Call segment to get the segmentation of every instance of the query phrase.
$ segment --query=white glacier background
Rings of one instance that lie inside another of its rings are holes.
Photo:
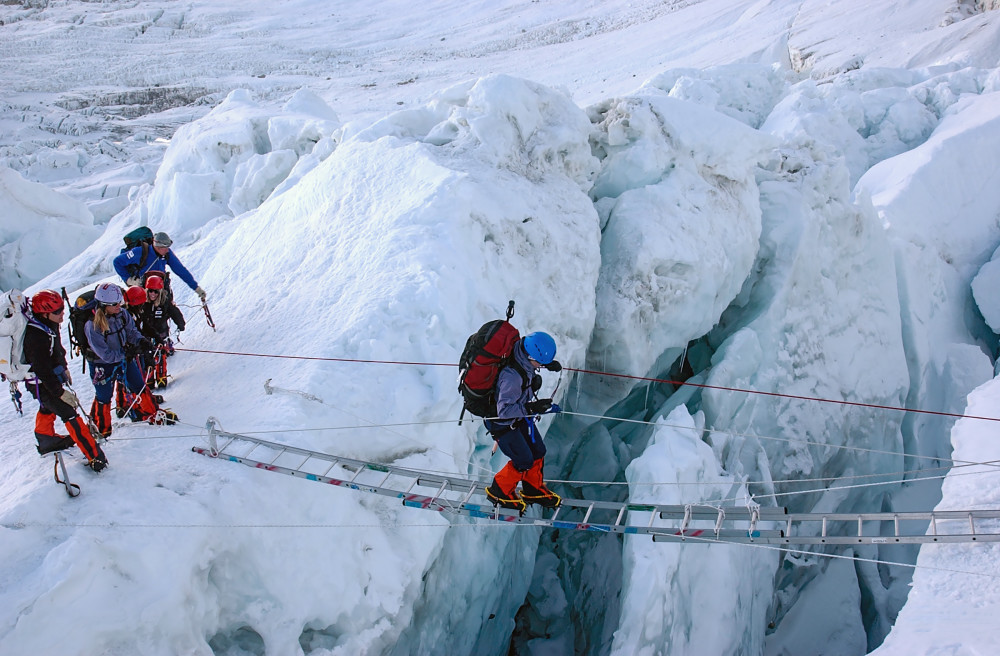
[[[0,287],[81,289],[115,277],[110,265],[125,233],[141,224],[171,233],[175,251],[207,291],[218,332],[207,327],[191,290],[175,290],[188,320],[164,395],[182,421],[172,428],[121,423],[105,448],[112,466],[93,477],[70,456],[70,474],[85,492],[69,501],[33,448],[30,397],[21,418],[7,405],[0,428],[0,654],[736,654],[991,653],[1000,647],[990,628],[999,604],[997,550],[988,544],[786,549],[720,544],[662,544],[647,538],[462,520],[195,455],[210,415],[228,430],[347,457],[487,480],[504,462],[479,422],[462,422],[454,364],[468,334],[516,300],[515,326],[552,333],[565,367],[557,395],[565,413],[544,420],[547,478],[567,497],[647,503],[762,503],[804,512],[879,512],[996,507],[993,427],[1000,411],[996,379],[1000,221],[1000,17],[993,3],[643,2],[583,3],[573,8],[535,2],[435,3],[433,11],[399,3],[82,3],[51,0],[0,5],[0,200]],[[91,386],[75,368],[76,388],[89,408]]]

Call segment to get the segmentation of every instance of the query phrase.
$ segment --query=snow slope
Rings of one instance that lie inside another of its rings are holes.
[[[565,366],[836,400],[1000,417],[991,399],[997,303],[981,290],[1000,239],[996,172],[999,15],[984,3],[660,2],[435,4],[432,12],[401,3],[78,3],[49,1],[2,5],[0,171],[22,207],[34,209],[60,247],[0,270],[5,280],[75,290],[113,276],[109,263],[126,231],[143,223],[172,233],[177,252],[207,291],[219,332],[207,328],[189,289],[176,290],[190,324],[172,364],[167,399],[183,421],[173,428],[120,424],[106,449],[112,466],[98,478],[69,462],[85,494],[70,502],[30,446],[31,418],[4,413],[0,515],[0,651],[14,653],[204,654],[617,653],[860,653],[884,643],[883,653],[989,652],[996,640],[970,620],[954,630],[955,617],[983,617],[996,603],[988,546],[877,547],[799,554],[722,545],[696,546],[464,522],[191,454],[210,415],[232,431],[270,431],[268,439],[367,460],[488,478],[504,463],[479,423],[457,424],[454,363],[468,333],[516,299],[518,328],[552,332]],[[991,462],[989,422],[893,411],[568,373],[559,386],[564,415],[542,421],[550,451],[545,472],[567,495],[666,503],[746,499],[808,511],[990,507],[990,467],[956,469],[945,482],[915,480],[954,458]],[[5,252],[38,237],[19,210],[0,219]],[[233,356],[232,351],[335,359],[339,362]],[[89,405],[91,385],[75,370],[76,388]],[[74,246],[75,225],[95,232]]]

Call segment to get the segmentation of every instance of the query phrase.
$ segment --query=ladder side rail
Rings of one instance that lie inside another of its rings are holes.
[[[317,481],[334,485],[382,495],[394,498],[402,498],[405,493],[400,490],[373,485],[358,484],[351,479],[338,478],[314,474],[279,465],[275,465],[231,455],[224,455],[228,459],[252,467]],[[203,455],[209,455],[208,450],[202,450]]]
[[[859,517],[864,521],[892,521],[898,518],[901,522],[914,520],[929,521],[933,519],[942,520],[960,520],[967,521],[970,514],[976,519],[1000,519],[1000,510],[950,510],[948,511],[911,512],[850,513],[791,513],[787,516],[796,521],[818,520],[822,516],[831,521],[856,521]],[[761,519],[765,519],[762,507]]]
[[[740,536],[723,536],[716,540],[710,530],[706,536],[697,536],[698,540],[692,540],[692,535],[684,536],[654,532],[653,540],[657,542],[685,542],[689,544],[720,542],[753,543],[780,545],[815,546],[827,545],[894,544],[931,544],[981,542],[1000,542],[1000,534],[992,535],[979,534],[974,536],[968,535],[931,536],[925,535],[902,536],[898,538],[884,537],[831,536],[824,538],[817,536],[785,536],[777,537],[765,534],[754,537],[748,536],[744,530]]]
[[[376,469],[382,471],[389,466],[351,458],[334,455],[252,437],[236,434],[217,432],[217,435],[231,436],[235,439],[278,450],[283,449],[290,453],[309,455],[317,459],[360,468]],[[430,474],[417,470],[398,467],[393,467],[395,472],[412,477],[433,478],[444,480],[446,479],[453,485],[465,487],[469,484],[476,482],[462,477],[438,474]],[[249,452],[242,457],[248,457]]]
[[[452,514],[461,514],[482,518],[494,518],[501,521],[529,524],[542,527],[573,528],[600,532],[639,533],[653,534],[656,541],[717,542],[732,542],[809,545],[840,544],[900,544],[986,542],[1000,542],[1000,533],[985,533],[944,535],[880,536],[863,537],[840,535],[806,536],[793,536],[777,531],[765,530],[749,533],[744,529],[721,529],[717,540],[713,528],[688,529],[686,535],[672,528],[651,526],[658,513],[650,512],[650,527],[618,526],[607,524],[589,524],[589,515],[581,522],[568,522],[520,515],[514,511],[493,509],[487,505],[467,504],[462,507],[434,503],[430,497],[415,495],[411,501],[404,492],[375,485],[359,485],[347,480],[321,476],[279,465],[271,465],[230,454],[221,457],[250,466],[372,493],[403,500],[405,505],[415,506]],[[211,456],[210,451],[196,446],[194,451]],[[415,477],[410,484],[411,491],[416,484]]]

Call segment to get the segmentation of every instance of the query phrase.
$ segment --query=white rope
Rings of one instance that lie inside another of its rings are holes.
[[[117,530],[122,529],[246,529],[254,530],[265,529],[338,529],[376,529],[381,530],[411,528],[445,528],[451,530],[460,528],[491,529],[539,528],[532,524],[511,522],[419,523],[406,523],[402,522],[371,524],[362,523],[308,524],[135,524],[112,522],[57,523],[17,521],[0,523],[0,527],[12,530],[18,530],[30,527],[45,528],[93,528]],[[915,570],[939,571],[949,573],[1000,579],[1000,575],[989,573],[868,558],[803,550],[756,543],[737,543],[699,536],[686,536],[685,541],[671,543],[682,545],[686,542],[695,542],[772,550],[792,554],[903,567]],[[945,543],[928,543],[924,546],[944,546]],[[627,536],[634,540],[639,536]]]

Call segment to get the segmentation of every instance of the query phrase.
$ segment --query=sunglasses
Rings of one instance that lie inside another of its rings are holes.
[[[50,312],[50,314],[54,314],[58,315],[59,314],[63,314],[65,310],[65,307],[61,307],[60,309]]]
[[[152,289],[148,289],[147,292],[149,294],[159,294],[159,290]]]

